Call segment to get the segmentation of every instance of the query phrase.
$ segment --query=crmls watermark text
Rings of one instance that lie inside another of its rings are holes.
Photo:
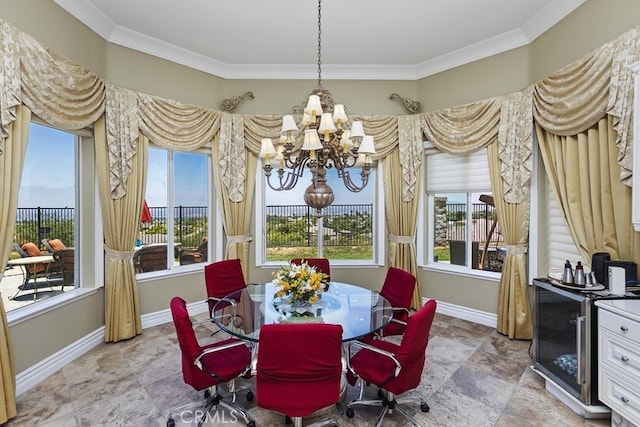
[[[205,423],[219,424],[236,423],[238,422],[238,416],[236,411],[224,412],[226,411],[210,411],[206,412],[202,410],[186,410],[179,413],[177,418],[179,418],[182,424],[195,424],[201,420]]]

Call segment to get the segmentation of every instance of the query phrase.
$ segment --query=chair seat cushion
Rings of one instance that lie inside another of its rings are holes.
[[[203,370],[208,373],[213,373],[224,382],[229,381],[239,376],[243,371],[251,363],[251,354],[249,349],[244,345],[230,348],[223,351],[224,357],[218,352],[205,355],[201,360]],[[213,348],[230,343],[238,342],[238,340],[232,338],[223,341],[205,346],[204,349]]]
[[[394,378],[396,366],[392,359],[370,350],[362,349],[352,356],[350,363],[352,367],[365,382],[377,384],[386,384]],[[400,347],[393,343],[381,340],[371,340],[368,344],[374,347],[393,353]],[[355,383],[355,379],[350,379],[350,383]]]

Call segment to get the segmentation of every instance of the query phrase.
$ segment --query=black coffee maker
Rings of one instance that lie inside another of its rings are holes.
[[[608,281],[608,273],[607,268],[605,265],[606,261],[610,261],[610,254],[607,252],[597,252],[592,255],[591,269],[593,272],[595,277],[596,283],[605,285]]]

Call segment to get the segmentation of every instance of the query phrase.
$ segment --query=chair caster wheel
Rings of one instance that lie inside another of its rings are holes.
[[[251,420],[248,424],[247,422],[247,427],[255,427],[255,421]]]
[[[348,418],[353,418],[355,414],[353,409],[349,407],[346,411],[346,414]]]
[[[175,420],[174,422],[173,418],[171,418],[167,420],[167,427],[175,427]]]
[[[422,403],[421,404],[421,411],[424,412],[429,412],[430,410],[430,408],[428,404],[424,402]]]
[[[204,398],[207,399],[211,396],[210,392],[208,389],[204,391]]]
[[[254,395],[252,391],[248,391],[246,395],[246,400],[250,402],[254,400]]]

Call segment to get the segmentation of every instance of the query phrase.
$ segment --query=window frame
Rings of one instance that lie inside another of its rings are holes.
[[[90,296],[98,292],[99,288],[104,287],[104,278],[105,270],[103,252],[103,229],[102,214],[99,199],[99,192],[97,170],[95,166],[95,141],[92,127],[78,130],[69,130],[58,128],[33,115],[31,123],[74,135],[74,160],[75,164],[74,177],[74,186],[75,210],[74,217],[75,225],[73,246],[77,249],[74,262],[76,282],[73,289],[68,290],[52,298],[47,298],[6,312],[7,321],[10,326],[16,325],[37,317],[42,314],[56,310],[61,307]],[[92,230],[87,226],[91,225]]]
[[[448,264],[434,261],[435,219],[433,213],[435,209],[435,194],[465,194],[467,223],[472,219],[471,199],[472,194],[485,193],[493,194],[492,189],[481,187],[470,189],[466,188],[429,190],[428,183],[428,168],[425,167],[423,177],[424,188],[423,193],[424,199],[419,208],[419,217],[417,229],[418,234],[417,243],[417,253],[419,265],[423,270],[448,273],[473,278],[489,279],[499,281],[503,273],[477,269],[473,269],[471,265],[465,265]],[[440,153],[429,141],[423,141],[423,161],[426,166],[428,156]],[[472,245],[466,244],[465,260],[470,264]],[[466,242],[471,242],[471,227],[465,227]],[[489,167],[487,162],[486,167],[486,173],[489,174]]]
[[[372,249],[373,257],[369,260],[331,260],[332,267],[348,266],[353,267],[378,267],[384,265],[386,250],[386,224],[384,191],[383,182],[383,164],[379,160],[374,162],[368,184],[373,186],[372,210],[373,214],[372,228],[374,235],[372,239]],[[266,214],[266,195],[267,181],[263,169],[264,159],[259,158],[257,164],[254,211],[255,221],[254,227],[255,233],[254,239],[255,245],[255,267],[260,268],[269,268],[283,265],[284,261],[266,261],[266,226],[265,222]],[[305,186],[304,182],[298,182],[298,185]]]
[[[166,225],[168,245],[174,245],[175,215],[174,216],[175,202],[175,153],[188,153],[205,155],[207,159],[207,193],[206,210],[207,220],[208,256],[209,262],[215,259],[215,254],[218,253],[220,245],[215,236],[220,235],[215,230],[213,222],[217,223],[221,221],[211,221],[216,218],[211,214],[214,210],[214,193],[212,165],[212,158],[209,144],[199,149],[191,151],[171,150],[154,144],[150,141],[148,149],[160,150],[165,152],[167,157],[166,171],[167,183],[167,221]],[[140,282],[150,281],[155,279],[182,275],[200,271],[205,263],[197,263],[182,265],[173,265],[174,259],[173,252],[168,250],[167,253],[167,269],[140,273],[136,273],[136,279]],[[215,252],[214,248],[219,248]]]

